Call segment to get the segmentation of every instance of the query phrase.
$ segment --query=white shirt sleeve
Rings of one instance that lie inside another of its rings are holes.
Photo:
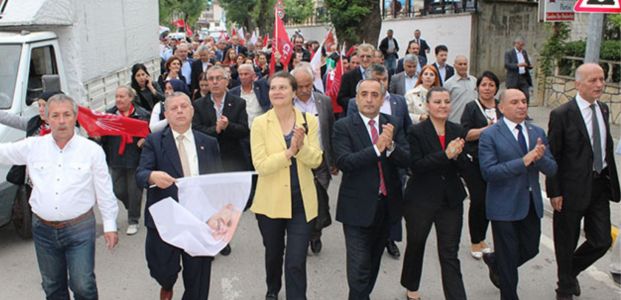
[[[157,132],[162,130],[168,125],[168,121],[166,119],[160,120],[161,106],[161,102],[159,102],[154,105],[151,115],[149,125],[150,129],[152,133]]]
[[[117,230],[117,226],[116,221],[118,213],[118,203],[113,191],[112,181],[105,158],[105,154],[102,149],[98,147],[93,155],[92,167],[93,177],[93,181],[95,189],[95,195],[98,207],[102,217],[104,232],[113,232]]]
[[[27,165],[27,156],[30,151],[30,146],[36,138],[27,138],[11,143],[0,143],[0,164],[9,165]]]

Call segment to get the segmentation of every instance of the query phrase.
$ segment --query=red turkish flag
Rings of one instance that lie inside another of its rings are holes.
[[[343,112],[343,109],[337,101],[337,97],[341,86],[341,81],[343,73],[343,68],[342,59],[338,59],[340,60],[336,63],[336,68],[328,73],[326,80],[325,94],[330,97],[334,113],[339,113]]]
[[[148,122],[115,114],[102,113],[94,111],[85,107],[79,106],[78,123],[85,129],[89,136],[120,136],[123,142],[121,144],[118,152],[121,156],[124,152],[126,143],[127,144],[133,143],[133,137],[146,137],[150,133],[148,125]]]
[[[293,55],[293,45],[291,42],[285,29],[284,22],[281,20],[284,16],[284,11],[282,2],[280,0],[275,4],[274,9],[275,18],[274,31],[272,45],[272,58],[270,61],[270,75],[275,71],[275,65],[274,54],[277,50],[281,54],[280,63],[285,68],[287,67]]]

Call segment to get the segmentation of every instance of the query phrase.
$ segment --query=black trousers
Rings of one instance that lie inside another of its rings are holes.
[[[435,225],[437,240],[437,245],[441,269],[443,291],[446,299],[466,299],[466,295],[461,272],[458,254],[463,218],[463,205],[449,207],[445,205],[432,208],[414,204],[410,204],[405,210],[406,227],[407,231],[407,246],[405,251],[403,267],[401,277],[401,285],[411,291],[419,291],[426,241],[432,225]]]
[[[557,293],[569,296],[573,288],[575,278],[584,270],[604,255],[612,243],[610,231],[611,227],[609,199],[610,181],[606,178],[594,179],[592,186],[592,198],[588,207],[583,211],[575,211],[563,209],[559,212],[555,211],[553,218],[553,227],[556,258],[557,262],[558,286]],[[580,234],[580,225],[583,218],[586,241],[577,247]]]
[[[486,183],[482,177],[480,170],[478,158],[472,162],[462,171],[462,175],[466,183],[468,189],[470,201],[470,205],[468,213],[468,224],[471,242],[473,244],[477,244],[485,240],[489,224],[489,221],[486,216],[485,200],[486,198]]]
[[[529,211],[527,215],[524,219],[517,221],[496,221],[492,220],[492,228],[495,248],[494,257],[494,261],[492,265],[499,277],[500,282],[501,300],[517,300],[518,268],[520,266],[537,255],[539,250],[539,243],[541,232],[541,220],[537,215],[531,198]]]
[[[151,277],[155,279],[161,287],[167,290],[172,290],[181,269],[180,262],[183,262],[183,280],[185,290],[181,300],[207,300],[209,295],[211,264],[213,257],[204,256],[198,257],[193,257],[186,253],[184,251],[165,242],[161,239],[156,229],[147,227],[146,243],[145,246],[147,262]]]
[[[110,172],[113,184],[113,191],[115,195],[124,205],[128,212],[128,224],[138,224],[140,218],[142,199],[142,188],[137,186],[135,176],[136,168],[124,168],[110,167]]]
[[[373,224],[368,227],[355,226],[343,224],[346,247],[346,261],[347,277],[349,289],[348,300],[368,300],[373,289],[377,278],[382,256],[388,236],[389,220],[387,205],[387,201],[384,197],[379,200]]]
[[[320,239],[322,234],[322,229],[329,226],[332,222],[330,213],[329,202],[329,196],[326,189],[315,179],[314,181],[317,193],[318,209],[318,216],[314,221],[312,227],[311,239],[313,240]]]
[[[266,281],[268,291],[278,293],[282,287],[283,257],[284,256],[286,299],[306,299],[307,282],[306,271],[306,264],[307,250],[310,238],[312,227],[312,223],[307,223],[304,211],[299,212],[294,212],[291,219],[273,219],[261,214],[256,215],[263,242],[265,249],[265,259]]]

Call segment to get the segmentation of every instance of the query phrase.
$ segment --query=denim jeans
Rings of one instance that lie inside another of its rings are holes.
[[[99,299],[95,280],[94,267],[96,221],[94,215],[76,224],[57,229],[43,224],[37,216],[33,214],[33,238],[39,267],[42,278],[42,286],[48,300],[69,300],[68,284],[72,292],[75,300]]]

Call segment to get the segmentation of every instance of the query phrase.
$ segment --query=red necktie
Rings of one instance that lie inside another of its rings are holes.
[[[386,196],[387,192],[384,179],[382,166],[381,161],[378,161],[378,165],[380,181],[380,187],[379,185],[380,193],[381,195]],[[370,125],[372,142],[374,145],[377,141],[379,137],[378,131],[375,127],[375,122],[372,118],[368,121],[369,127]]]

